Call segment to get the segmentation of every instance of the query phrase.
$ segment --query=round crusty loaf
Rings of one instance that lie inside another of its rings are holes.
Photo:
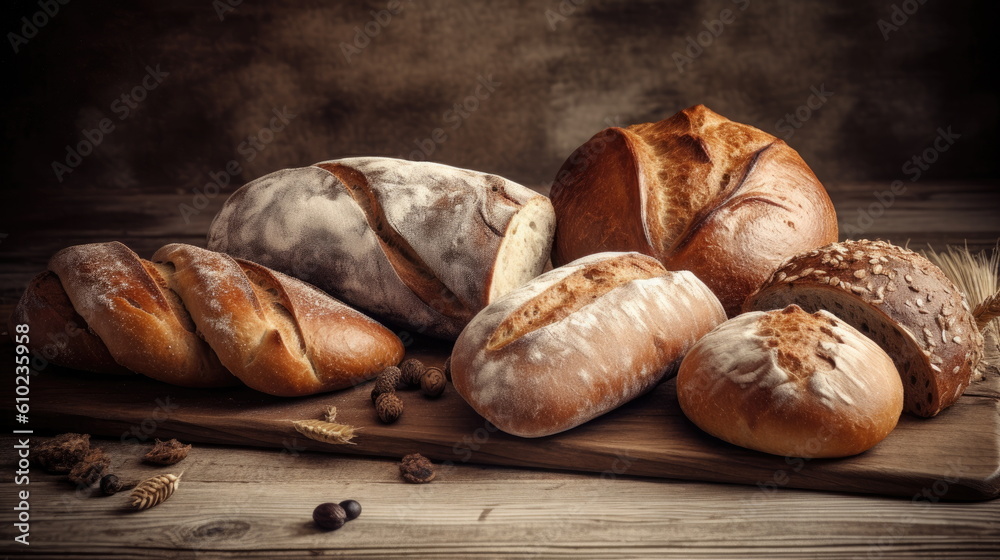
[[[983,340],[963,295],[938,267],[916,253],[882,241],[859,240],[832,244],[789,259],[746,303],[746,310],[776,309],[794,303],[810,311],[827,309],[877,342],[893,359],[902,378],[906,394],[905,411],[920,416],[931,417],[952,404],[962,395],[977,367],[983,352]]]
[[[120,370],[127,369],[170,383],[194,387],[230,386],[241,380],[254,389],[280,396],[304,395],[347,387],[369,378],[402,359],[403,345],[389,330],[308,284],[252,263],[189,245],[173,244],[161,248],[154,257],[158,262],[143,260],[119,242],[73,246],[57,253],[49,262],[51,273],[40,275],[20,300],[13,316],[28,323],[33,336],[66,328],[58,317],[77,317],[88,330],[68,337],[64,347],[49,360],[60,365],[107,372],[107,358]],[[39,310],[40,301],[56,304],[48,315]]]
[[[421,333],[454,339],[473,315],[498,297],[541,273],[548,259],[556,219],[549,199],[520,185],[497,176],[433,163],[369,157],[321,162],[309,167],[278,171],[247,184],[229,198],[211,225],[207,247],[254,261],[310,282],[356,307]]]
[[[841,457],[860,453],[874,446],[895,428],[902,410],[903,386],[891,359],[878,345],[825,310],[810,315],[793,304],[780,311],[746,313],[726,322],[699,340],[683,360],[676,381],[679,404],[687,417],[704,431],[733,444],[773,454],[794,457]]]
[[[153,261],[169,268],[168,284],[184,304],[200,334],[218,356],[222,364],[249,387],[272,395],[297,396],[335,390],[358,384],[376,375],[384,368],[398,363],[404,353],[399,339],[381,325],[306,283],[251,262],[235,259],[223,254],[184,244],[169,244],[154,253]]]
[[[568,430],[617,407],[653,388],[696,340],[725,319],[724,311],[713,293],[690,272],[667,272],[656,259],[635,253],[604,253],[586,257],[542,275],[498,300],[479,313],[458,337],[451,358],[452,381],[458,393],[482,416],[505,432],[524,437],[539,437]]]
[[[825,189],[796,151],[777,138],[758,129],[726,119],[699,104],[660,122],[603,130],[574,152],[558,172],[550,194],[558,218],[552,258],[556,266],[585,255],[602,251],[636,251],[659,258],[668,270],[690,270],[714,291],[731,317],[739,313],[745,298],[764,282],[775,268],[788,257],[838,240],[838,229],[834,208]]]

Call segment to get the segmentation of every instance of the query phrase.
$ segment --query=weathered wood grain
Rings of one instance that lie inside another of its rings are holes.
[[[32,548],[21,551],[8,545],[16,530],[9,524],[0,525],[0,541],[6,554],[29,553],[40,558],[279,558],[322,556],[356,558],[394,557],[437,558],[598,558],[621,557],[694,558],[721,557],[771,558],[932,557],[948,554],[988,558],[1000,553],[1000,501],[971,504],[939,503],[791,490],[780,492],[752,487],[653,480],[626,475],[604,476],[463,465],[443,469],[431,485],[408,485],[399,479],[396,460],[361,459],[306,452],[291,454],[274,450],[242,449],[197,444],[187,459],[171,467],[155,467],[138,462],[147,444],[94,440],[111,454],[113,470],[128,479],[184,470],[182,485],[166,503],[141,513],[124,512],[125,496],[91,496],[94,490],[78,492],[61,477],[33,471],[31,484]],[[320,502],[356,498],[363,506],[362,516],[337,532],[318,531],[311,523],[311,509]],[[6,479],[0,482],[0,502],[13,503],[16,486]],[[8,444],[0,452],[1,469],[11,473],[15,456]]]
[[[209,390],[187,389],[164,384],[141,376],[125,378],[94,375],[49,366],[31,379],[31,425],[37,429],[58,432],[74,429],[130,441],[140,436],[176,437],[192,441],[396,457],[415,451],[442,462],[523,466],[721,482],[893,495],[907,497],[931,488],[938,499],[979,500],[1000,496],[1000,377],[993,376],[975,386],[952,407],[933,419],[919,419],[905,414],[892,434],[872,450],[852,458],[810,461],[778,457],[739,448],[706,435],[691,424],[678,408],[673,380],[661,384],[656,390],[610,413],[566,433],[530,440],[501,433],[481,418],[449,386],[442,398],[431,400],[414,391],[400,393],[406,408],[401,420],[389,426],[378,422],[369,396],[371,383],[335,393],[292,399],[274,397],[243,388]],[[338,420],[362,429],[354,445],[333,445],[309,440],[294,430],[292,420],[319,418],[328,405],[338,406]],[[442,365],[449,348],[438,342],[416,342],[406,353],[431,365]],[[1,403],[0,413],[13,414],[12,403]]]

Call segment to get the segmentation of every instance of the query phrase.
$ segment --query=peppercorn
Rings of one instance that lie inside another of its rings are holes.
[[[340,529],[348,521],[348,515],[344,508],[337,503],[322,503],[313,510],[313,519],[316,524],[324,529],[335,530]]]
[[[360,516],[362,509],[360,503],[352,499],[346,500],[339,503],[346,513],[347,522],[353,520]]]
[[[123,484],[119,477],[113,474],[107,474],[102,477],[100,481],[100,488],[102,493],[109,496],[115,494],[123,489]]]
[[[434,398],[438,397],[444,392],[447,382],[445,375],[439,368],[431,367],[425,371],[420,380],[421,384],[421,388],[424,394],[429,397]]]

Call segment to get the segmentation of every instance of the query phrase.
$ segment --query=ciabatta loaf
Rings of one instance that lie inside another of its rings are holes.
[[[568,430],[615,408],[653,388],[701,336],[726,319],[717,297],[690,272],[667,272],[656,259],[635,253],[603,253],[583,258],[546,273],[505,295],[478,314],[459,336],[452,353],[450,366],[455,389],[478,413],[505,432],[524,437],[539,437]]]

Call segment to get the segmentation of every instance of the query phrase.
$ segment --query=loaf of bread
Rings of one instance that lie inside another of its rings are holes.
[[[304,395],[347,387],[365,380],[402,359],[402,342],[386,328],[308,284],[256,264],[189,245],[173,244],[161,248],[150,261],[141,258],[119,242],[73,246],[59,252],[49,261],[49,271],[38,276],[20,300],[12,320],[30,325],[33,341],[40,345],[67,329],[61,318],[73,320],[80,331],[66,338],[66,343],[47,359],[59,365],[96,371],[133,371],[169,383],[192,387],[216,387],[244,383],[259,391],[282,396]],[[38,305],[40,301],[55,304],[50,310]]]
[[[901,376],[905,391],[905,410],[914,415],[932,417],[955,402],[967,387],[983,354],[983,339],[963,295],[938,267],[916,253],[882,241],[859,240],[836,243],[790,258],[745,304],[746,311],[776,309],[794,303],[809,311],[827,309],[873,339],[892,357]]]
[[[825,189],[796,151],[777,138],[751,126],[735,123],[698,104],[660,122],[602,130],[572,154],[558,173],[550,193],[558,222],[552,257],[555,267],[585,255],[602,251],[636,251],[656,257],[670,270],[690,270],[716,293],[730,317],[738,313],[746,297],[765,281],[780,263],[791,256],[838,240],[838,229],[834,208]]]
[[[29,347],[34,355],[61,366],[100,373],[132,375],[131,371],[116,362],[101,339],[89,329],[87,323],[76,311],[55,273],[47,270],[32,279],[9,318],[8,332],[15,333],[15,325],[28,324],[31,333]]]
[[[278,171],[247,184],[231,196],[213,222],[208,239],[209,248],[251,260],[306,280],[352,305],[417,332],[453,339],[477,312],[502,295],[541,273],[548,259],[556,219],[548,198],[501,177],[439,164],[370,157],[327,161],[308,167]]]
[[[585,257],[542,275],[502,297],[480,312],[461,333],[454,347],[450,364],[455,389],[479,414],[505,432],[524,437],[543,437],[573,428],[615,408],[653,388],[700,337],[725,320],[725,313],[713,293],[690,272],[667,272],[656,259],[635,253],[604,253]]]
[[[685,415],[701,429],[723,440],[746,448],[789,457],[841,457],[860,453],[876,445],[894,429],[902,411],[904,387],[890,357],[873,341],[825,310],[810,314],[793,304],[779,311],[746,313],[724,323],[697,342],[681,363],[676,382],[678,400]]]

